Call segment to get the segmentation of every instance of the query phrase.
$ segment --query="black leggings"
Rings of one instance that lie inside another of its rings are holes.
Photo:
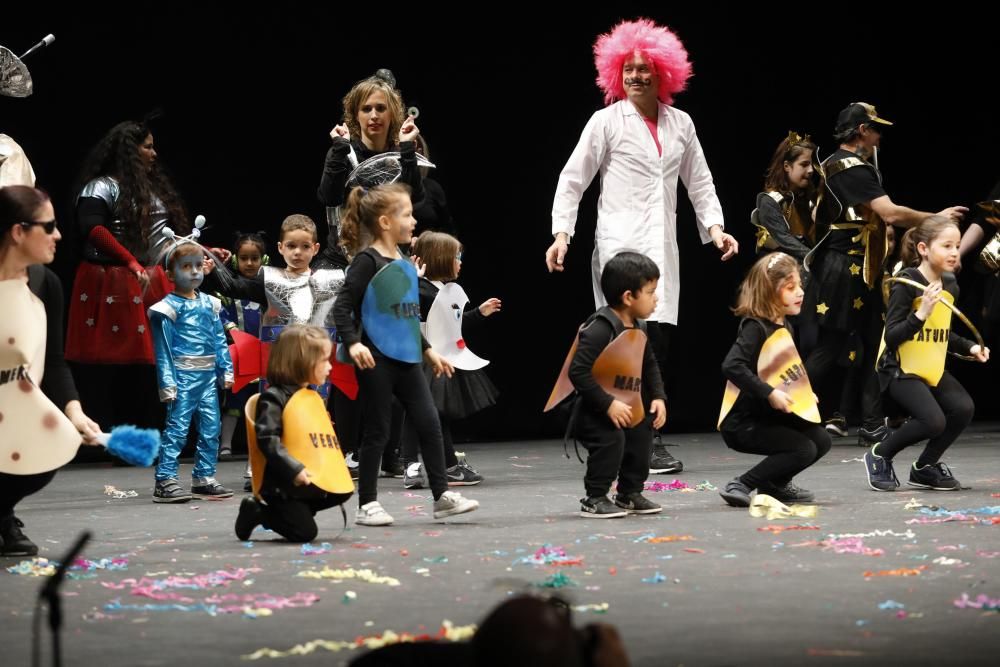
[[[738,478],[751,489],[758,488],[761,484],[768,483],[781,487],[789,483],[794,477],[824,456],[831,448],[831,438],[822,426],[805,421],[794,415],[783,414],[738,431],[723,431],[723,437],[728,447],[738,452],[767,455],[765,459]]]
[[[290,542],[310,542],[315,539],[318,533],[318,528],[314,517],[317,512],[344,503],[351,494],[326,494],[323,498],[311,499],[291,499],[274,496],[266,496],[260,506],[263,526],[274,531]]]
[[[374,353],[375,368],[357,371],[363,426],[359,454],[359,504],[364,505],[377,499],[377,483],[382,455],[390,436],[394,396],[398,399],[417,432],[420,452],[434,499],[438,499],[448,488],[444,462],[442,431],[435,406],[421,365],[396,361]]]
[[[891,381],[887,389],[890,397],[910,419],[892,433],[882,442],[877,445],[876,454],[891,460],[904,448],[926,439],[930,440],[916,462],[918,467],[936,463],[971,421],[974,413],[974,403],[964,387],[946,371],[937,386],[933,388],[922,380],[914,378],[898,378]]]
[[[402,416],[401,445],[400,458],[404,464],[408,465],[418,460],[419,442],[416,431],[404,412]],[[458,464],[453,442],[451,428],[451,419],[439,412],[438,415],[441,426],[444,451],[445,466],[450,469]]]
[[[55,476],[56,470],[48,472],[28,475],[14,475],[0,472],[0,520],[10,518],[14,513],[14,508],[22,499],[39,491],[47,485]]]

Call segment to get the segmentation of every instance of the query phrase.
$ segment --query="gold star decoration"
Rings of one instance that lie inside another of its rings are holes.
[[[828,312],[829,308],[825,303],[820,303],[815,307],[818,314],[824,315]]]
[[[852,350],[851,350],[848,355],[849,361],[853,362],[857,359],[857,355],[856,351]]]
[[[861,268],[860,266],[854,263],[851,263],[853,264],[849,267],[850,273],[851,271],[852,276],[857,276],[860,274]]]
[[[863,298],[859,297],[854,300],[853,304],[853,308],[857,310],[861,310],[862,309],[864,304],[862,299]]]

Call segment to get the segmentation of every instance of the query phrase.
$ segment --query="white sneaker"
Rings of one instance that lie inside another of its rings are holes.
[[[359,507],[356,513],[355,523],[360,525],[373,526],[380,526],[391,525],[394,520],[383,508],[378,501],[373,501]]]
[[[447,491],[442,494],[440,498],[434,502],[434,518],[438,519],[469,512],[476,510],[480,506],[478,501],[465,498],[459,493],[454,491]]]
[[[404,488],[409,489],[419,489],[424,488],[424,484],[422,470],[422,463],[416,462],[407,466],[403,479]]]

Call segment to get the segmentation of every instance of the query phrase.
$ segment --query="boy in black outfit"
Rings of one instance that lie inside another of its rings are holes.
[[[575,410],[575,436],[589,452],[585,481],[586,497],[581,499],[581,517],[616,518],[630,514],[652,514],[662,511],[662,507],[642,496],[643,485],[649,474],[649,461],[654,429],[660,428],[666,421],[665,390],[652,348],[645,335],[645,320],[656,307],[659,270],[649,257],[633,252],[622,252],[608,262],[601,275],[601,289],[608,304],[589,317],[580,330],[576,350],[570,363],[568,375],[581,400]],[[609,345],[623,335],[635,341],[626,351],[621,344],[608,351]],[[616,477],[618,488],[613,502],[606,497]],[[641,371],[641,377],[631,377],[621,369],[628,367]],[[629,330],[638,330],[641,335],[629,334]],[[649,406],[648,414],[644,414],[644,406]]]

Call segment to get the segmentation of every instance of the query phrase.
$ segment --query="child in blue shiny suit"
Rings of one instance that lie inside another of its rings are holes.
[[[175,283],[175,290],[149,309],[156,361],[160,400],[169,403],[166,426],[163,433],[155,475],[156,482],[153,501],[159,503],[184,503],[193,497],[215,499],[232,497],[233,493],[215,480],[221,421],[217,382],[222,381],[227,389],[234,383],[233,367],[219,315],[221,304],[218,298],[198,292],[203,279],[203,249],[197,243],[181,240],[166,257],[167,275]],[[193,418],[198,420],[198,439],[191,491],[183,490],[178,481],[178,457],[185,444]]]

